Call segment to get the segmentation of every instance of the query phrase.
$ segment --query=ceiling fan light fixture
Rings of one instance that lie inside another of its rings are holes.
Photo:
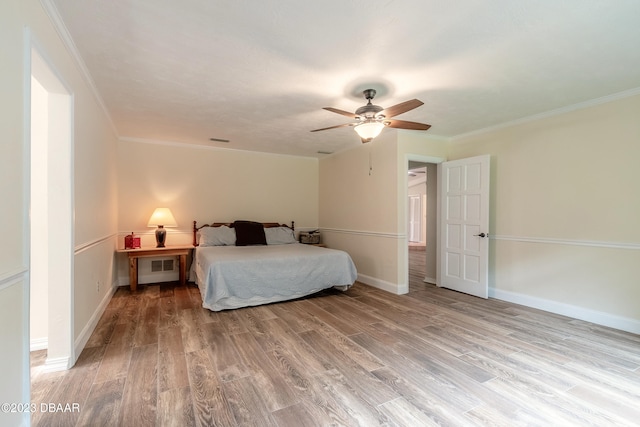
[[[361,138],[363,140],[367,140],[369,141],[378,136],[382,130],[386,126],[382,122],[374,121],[368,121],[357,125],[354,128],[355,130]]]
[[[344,127],[348,126],[352,126],[360,137],[363,143],[369,142],[379,135],[383,128],[387,126],[393,128],[399,129],[420,130],[424,131],[429,129],[431,125],[394,119],[389,120],[390,118],[409,111],[423,105],[423,102],[416,99],[406,101],[385,109],[379,106],[372,104],[372,100],[376,93],[375,89],[367,89],[363,93],[368,102],[353,113],[335,108],[329,107],[324,107],[325,110],[352,118],[355,122],[349,123],[312,130],[310,132],[315,132]]]

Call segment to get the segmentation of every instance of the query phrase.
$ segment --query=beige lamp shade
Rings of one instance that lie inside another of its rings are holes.
[[[176,221],[172,213],[169,208],[156,208],[150,218],[148,223],[148,227],[162,226],[167,227],[177,227]]]
[[[152,227],[157,226],[155,233],[156,241],[157,245],[156,247],[160,248],[165,247],[166,235],[166,231],[164,227],[177,227],[177,224],[173,215],[169,208],[156,208],[148,222],[148,227]]]

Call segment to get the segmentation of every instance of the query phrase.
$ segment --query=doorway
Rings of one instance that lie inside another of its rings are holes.
[[[408,216],[407,221],[408,253],[409,291],[423,283],[436,283],[437,254],[437,164],[409,160],[407,170],[407,187],[408,203],[407,210]]]
[[[44,370],[51,371],[68,369],[75,363],[73,340],[73,262],[74,256],[73,223],[73,177],[72,120],[73,97],[42,54],[32,45],[30,55],[31,60],[30,81],[30,115],[31,123],[30,154],[30,310],[30,348],[47,348],[47,355]]]

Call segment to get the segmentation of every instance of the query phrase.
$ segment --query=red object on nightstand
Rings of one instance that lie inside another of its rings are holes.
[[[125,249],[132,249],[141,248],[141,240],[139,236],[135,236],[133,232],[129,235],[125,236],[124,241],[125,239]]]

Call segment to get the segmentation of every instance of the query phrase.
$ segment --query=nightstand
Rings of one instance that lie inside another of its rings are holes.
[[[138,282],[138,258],[148,257],[179,256],[179,280],[181,285],[186,285],[186,271],[187,257],[192,249],[195,248],[191,245],[183,245],[181,246],[169,246],[158,248],[117,249],[117,253],[127,253],[129,260],[129,271],[130,287],[131,291],[136,291]]]

